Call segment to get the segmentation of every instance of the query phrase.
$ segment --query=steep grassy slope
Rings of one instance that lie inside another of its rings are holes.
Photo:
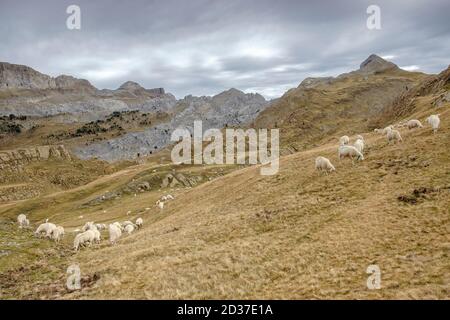
[[[290,90],[268,108],[261,113],[255,121],[255,126],[261,128],[271,128],[276,127],[280,128],[281,145],[292,152],[307,149],[312,145],[316,145],[336,139],[343,134],[353,134],[373,130],[373,118],[377,117],[381,110],[392,103],[396,97],[419,82],[427,76],[423,74],[404,71],[400,69],[393,69],[369,75],[354,73],[344,75],[329,81],[318,81],[316,85],[301,84],[296,88]]]
[[[0,208],[0,216],[12,219],[20,212],[26,211],[34,221],[47,217],[71,230],[86,220],[107,221],[128,219],[124,212],[132,209],[133,217],[142,216],[146,223],[142,230],[120,240],[116,246],[103,243],[75,254],[69,250],[72,234],[60,246],[32,238],[27,231],[17,231],[14,226],[2,224],[4,241],[25,242],[24,258],[2,259],[2,289],[4,296],[86,298],[449,298],[449,215],[450,201],[449,106],[445,104],[441,117],[443,122],[442,129],[434,135],[429,128],[409,131],[402,129],[404,144],[388,145],[384,138],[371,133],[366,134],[368,148],[365,161],[352,165],[350,161],[337,161],[335,142],[281,158],[279,175],[267,177],[260,176],[257,166],[239,170],[194,188],[175,191],[176,198],[161,213],[152,206],[164,190],[141,194],[136,198],[129,196],[94,208],[80,209],[87,197],[93,197],[124,183],[142,170],[138,168],[128,169],[83,187],[37,200]],[[81,265],[84,288],[81,292],[69,293],[64,289],[66,267],[73,262]],[[382,290],[369,291],[366,286],[366,267],[376,263],[382,270]],[[319,155],[329,157],[336,165],[337,172],[327,176],[318,174],[314,169],[314,158]],[[149,212],[142,211],[145,206],[153,207]],[[422,105],[422,109],[430,111],[429,105]],[[26,254],[31,249],[33,260]],[[84,219],[76,218],[83,213]]]
[[[383,91],[382,75],[373,75],[380,83],[375,89],[338,81],[345,88],[327,92],[339,111],[334,111],[325,105],[323,115],[317,114],[309,135],[300,127],[283,122],[281,135],[287,134],[287,143],[301,137],[315,141],[308,149],[281,157],[279,175],[261,177],[259,167],[213,166],[173,166],[163,162],[168,155],[101,177],[85,185],[33,199],[0,205],[0,298],[140,298],[198,298],[202,299],[223,298],[402,298],[413,299],[436,298],[447,299],[450,295],[450,125],[450,107],[447,71],[438,76],[425,79],[389,106],[363,123],[364,111],[359,112],[356,105],[364,105],[364,97],[374,102]],[[76,253],[71,248],[75,229],[92,220],[103,223],[144,217],[144,228],[122,239],[113,247],[106,241]],[[386,138],[366,129],[373,125],[384,125],[415,118],[422,121],[432,113],[440,113],[442,128],[434,135],[429,125],[417,130],[399,129],[405,141],[396,145],[387,143]],[[67,235],[60,245],[33,237],[32,230],[19,230],[13,221],[22,212],[29,216],[34,227],[47,218],[66,227]],[[338,161],[336,134],[363,133],[367,146],[364,161],[353,164],[348,160]],[[74,263],[80,264],[83,290],[69,293],[65,287],[67,266]],[[161,187],[161,182],[167,175],[181,173],[199,183],[189,186]],[[382,289],[368,291],[366,269],[373,263],[381,268]],[[327,157],[335,164],[337,172],[322,176],[314,168],[314,159],[320,155]],[[176,196],[162,211],[155,207],[155,200],[168,192]],[[329,112],[334,115],[344,112],[338,127],[325,134],[317,128],[334,125]],[[147,191],[133,194],[134,186],[144,182],[150,184]],[[372,97],[367,92],[378,92]]]

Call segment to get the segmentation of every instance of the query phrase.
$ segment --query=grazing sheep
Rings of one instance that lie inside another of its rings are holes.
[[[395,128],[391,125],[390,125],[386,127],[382,130],[383,135],[384,134],[386,134],[389,130],[393,130]]]
[[[383,135],[387,133],[388,129],[393,129],[393,127],[394,126],[390,125],[388,126],[383,129],[374,129],[375,134],[376,133],[383,134]]]
[[[398,130],[388,129],[386,135],[388,142],[393,141],[396,143],[397,142],[401,142],[402,140],[402,138],[399,131]]]
[[[141,228],[143,224],[143,219],[141,218],[137,218],[135,224],[137,227],[137,228]]]
[[[94,242],[96,243],[100,243],[101,239],[101,234],[99,230],[95,229],[92,229],[94,230],[90,230],[94,233]]]
[[[28,227],[29,225],[29,220],[27,219],[25,214],[19,214],[17,218],[18,224],[19,224],[19,228]]]
[[[340,145],[343,146],[341,145],[346,145],[348,144],[350,140],[348,136],[347,135],[343,135],[345,136],[342,136],[339,140]]]
[[[349,157],[352,161],[353,163],[353,159],[355,156],[357,160],[364,160],[364,158],[363,154],[354,147],[352,146],[340,146],[338,149],[338,156],[340,161],[342,158]]]
[[[114,223],[109,225],[109,237],[111,244],[115,244],[117,240],[121,237],[122,233],[121,228],[117,226],[117,223]]]
[[[435,115],[431,115],[426,119],[427,123],[429,123],[432,127],[434,133],[436,133],[440,125],[440,121],[439,114]]]
[[[174,200],[174,197],[172,195],[168,194],[166,197],[167,200]]]
[[[46,222],[40,225],[39,225],[35,232],[35,235],[39,237],[40,237],[42,233],[45,233],[45,237],[51,237],[52,232],[55,228],[56,230],[56,225],[52,223]],[[48,220],[49,219],[45,220],[48,221]]]
[[[95,224],[96,229],[100,231],[103,230],[104,230],[108,227],[104,224]]]
[[[320,156],[315,159],[315,165],[316,169],[320,172],[324,170],[327,175],[329,171],[330,172],[335,171],[335,167],[331,164],[330,160],[324,157]]]
[[[121,224],[124,228],[128,225],[133,225],[133,222],[129,221],[125,221]]]
[[[65,231],[63,227],[61,226],[57,226],[56,228],[52,230],[51,238],[56,242],[58,242],[64,237],[65,233]]]
[[[160,200],[161,201],[166,201],[167,199],[167,197],[165,195],[161,197]]]
[[[116,226],[121,230],[123,230],[123,225],[119,222],[115,222],[112,224]]]
[[[157,204],[160,209],[163,210],[164,207],[164,203],[165,202],[161,201],[158,200]]]
[[[128,233],[128,234],[132,234],[130,233],[134,232],[135,229],[134,224],[127,224],[124,229],[124,231]]]
[[[132,212],[131,211],[127,211],[126,215],[130,215]]]
[[[97,228],[96,224],[93,223],[95,222],[90,221],[92,222],[85,222],[87,223],[83,226],[82,230],[83,232],[89,230],[96,230]]]
[[[88,230],[84,232],[76,235],[74,241],[74,248],[76,252],[78,250],[80,246],[87,244],[89,244],[89,247],[95,240],[95,232],[92,230]]]
[[[406,125],[407,125],[408,129],[419,128],[423,128],[423,127],[422,123],[418,120],[414,119],[410,120],[409,120]]]
[[[354,144],[354,147],[361,153],[363,153],[364,149],[364,140],[358,138]]]

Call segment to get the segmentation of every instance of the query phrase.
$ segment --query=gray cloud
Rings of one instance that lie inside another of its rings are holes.
[[[450,7],[448,0],[423,1],[411,0],[389,1],[300,1],[238,0],[216,1],[211,0],[173,1],[77,1],[56,0],[24,1],[0,0],[0,61],[23,64],[54,76],[63,73],[86,78],[99,88],[115,88],[127,80],[137,81],[146,87],[162,87],[180,97],[188,94],[209,95],[234,87],[247,91],[258,91],[268,97],[277,97],[309,76],[335,75],[355,69],[371,52],[387,57],[400,66],[435,74],[449,65],[450,51],[450,25],[447,17]],[[82,27],[78,32],[66,29],[66,7],[74,3],[81,7]],[[381,7],[382,30],[368,30],[366,26],[366,9],[372,3]]]

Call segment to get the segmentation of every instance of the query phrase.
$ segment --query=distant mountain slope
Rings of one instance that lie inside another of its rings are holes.
[[[68,76],[51,77],[25,66],[0,62],[0,136],[7,137],[0,144],[0,148],[12,148],[16,139],[28,146],[43,144],[65,144],[82,159],[97,158],[109,161],[132,159],[142,155],[149,155],[168,145],[171,132],[178,127],[192,127],[194,120],[202,120],[205,128],[222,128],[228,125],[235,126],[250,123],[269,104],[260,94],[248,94],[233,88],[211,97],[197,97],[189,96],[179,100],[162,88],[147,89],[132,81],[127,81],[115,90],[104,89],[99,91],[87,81]],[[75,123],[86,123],[77,128]]]
[[[379,117],[375,120],[375,124],[379,125],[380,127],[394,120],[400,119],[420,110],[421,102],[425,101],[435,107],[435,113],[440,113],[443,109],[444,105],[450,103],[450,65],[447,69],[443,70],[440,74],[428,76],[415,86],[404,92],[394,100],[392,104],[387,105],[381,112]]]
[[[227,126],[235,126],[246,125],[254,120],[257,116],[268,104],[266,100],[259,94],[248,94],[233,88],[212,97],[198,97],[188,96],[178,101],[174,108],[173,116],[170,121],[149,128],[142,132],[132,132],[111,140],[91,144],[87,146],[80,146],[74,149],[75,154],[82,159],[87,159],[95,157],[103,160],[112,161],[134,158],[138,156],[148,155],[158,151],[169,144],[172,131],[178,128],[188,128],[192,133],[192,128],[195,120],[202,120],[203,130],[211,128],[216,128],[221,129]]]
[[[378,116],[382,109],[391,103],[407,89],[412,87],[425,77],[423,73],[409,72],[400,69],[394,64],[372,54],[368,59],[363,62],[358,70],[343,74],[335,78],[307,78],[296,88],[290,90],[258,116],[254,123],[256,127],[277,127],[281,130],[280,134],[282,146],[292,151],[306,148],[312,144],[316,144],[323,139],[332,139],[345,132],[349,134],[370,130],[371,120]]]
[[[126,82],[116,90],[99,90],[93,86],[86,80],[64,75],[53,78],[26,66],[0,62],[0,115],[51,116],[65,114],[72,115],[67,118],[72,121],[77,119],[90,121],[99,119],[115,111],[128,111],[138,109],[142,111],[169,111],[177,101],[173,95],[165,93],[164,88],[145,89],[136,83]]]

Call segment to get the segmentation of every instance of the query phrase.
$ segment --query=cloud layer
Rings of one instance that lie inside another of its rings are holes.
[[[389,1],[308,1],[230,0],[224,1],[202,0],[182,1],[178,0],[160,1],[78,1],[54,0],[24,1],[0,0],[0,61],[29,65],[40,71],[54,76],[64,73],[87,79],[100,88],[116,88],[127,80],[136,81],[146,87],[162,87],[180,97],[190,94],[209,95],[234,87],[249,92],[260,92],[268,98],[278,97],[289,88],[297,86],[305,77],[334,75],[356,69],[369,54],[376,53],[409,70],[437,73],[448,66],[450,54],[450,25],[448,21],[449,0],[421,1],[411,0]],[[81,7],[81,30],[66,29],[66,9],[71,3]],[[367,8],[371,4],[378,4],[381,10],[381,30],[370,30],[366,28]]]

